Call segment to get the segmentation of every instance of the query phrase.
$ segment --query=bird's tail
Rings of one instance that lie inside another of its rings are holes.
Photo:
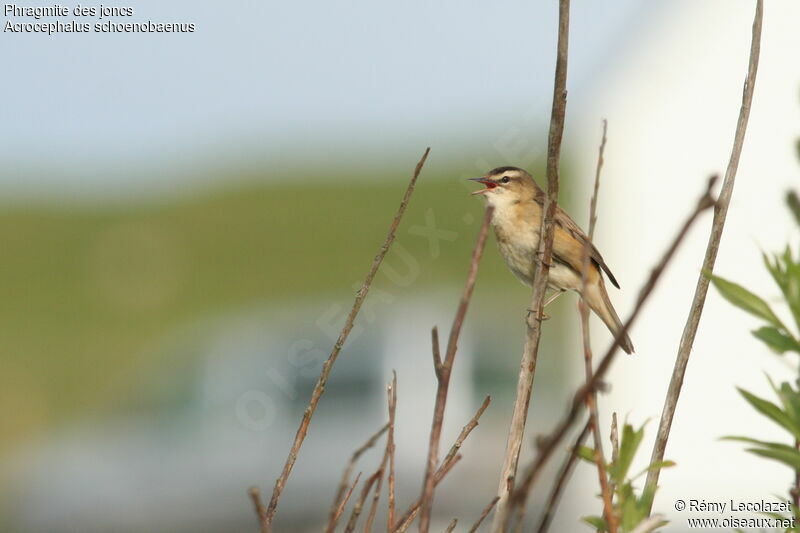
[[[591,308],[601,319],[616,337],[622,329],[622,324],[612,305],[606,290],[602,276],[599,276],[598,283],[586,285],[586,300]],[[626,333],[619,341],[620,346],[626,353],[631,354],[634,350],[630,337]]]

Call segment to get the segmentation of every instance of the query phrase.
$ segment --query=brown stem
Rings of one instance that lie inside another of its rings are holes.
[[[469,530],[468,533],[475,533],[485,519],[495,506],[499,499],[499,496],[497,496],[490,501],[490,502],[484,509],[479,517]]]
[[[597,469],[603,504],[603,514],[607,524],[609,533],[616,533],[618,527],[616,514],[613,507],[612,494],[609,485],[602,445],[602,440],[599,428],[599,421],[596,389],[587,396],[586,403],[589,413],[589,421],[594,443],[594,459]],[[585,362],[586,383],[590,383],[593,375],[592,364],[592,354],[589,341],[588,308],[581,301],[579,305],[583,335],[583,342]]]
[[[597,469],[603,504],[603,514],[607,524],[609,533],[617,533],[618,523],[613,506],[613,494],[610,489],[606,469],[599,423],[596,391],[594,389],[587,399],[587,407],[589,411],[590,425],[594,443],[594,458]],[[590,259],[589,254],[592,243],[597,217],[597,201],[601,171],[604,160],[604,151],[607,140],[607,121],[604,119],[602,137],[598,153],[593,194],[590,203],[588,239],[583,252],[582,281],[582,294],[586,290],[588,270],[590,265]],[[593,356],[590,339],[589,308],[582,299],[579,303],[579,312],[581,325],[585,367],[585,378],[587,383],[591,381],[593,373]]]
[[[715,204],[710,192],[716,178],[712,178],[708,184],[707,189],[656,266],[652,270],[648,280],[641,290],[632,314],[620,330],[589,381],[579,388],[575,394],[566,415],[551,434],[543,440],[536,457],[522,479],[522,483],[516,488],[512,497],[514,505],[525,505],[528,496],[543,467],[575,421],[585,405],[586,400],[596,388],[612,364],[618,352],[619,344],[637,318],[675,252],[700,214]],[[500,531],[506,526],[504,522]]]
[[[359,498],[354,505],[349,519],[345,529],[345,533],[352,533],[355,529],[355,527],[363,509],[363,507],[370,492],[377,481],[382,474],[382,471],[379,467],[379,470],[372,474],[363,485]]]
[[[393,370],[393,380],[387,392],[388,398],[390,425],[387,439],[388,461],[389,466],[388,483],[388,504],[387,531],[390,531],[394,523],[395,505],[395,444],[394,440],[395,420],[395,415],[397,399],[397,385],[396,374]]]
[[[370,532],[376,515],[386,468],[390,461],[390,458],[393,458],[394,440],[395,410],[396,402],[393,402],[391,391],[395,390],[396,376],[393,371],[393,380],[390,384],[387,390],[387,400],[388,408],[389,428],[383,457],[380,465],[378,471],[374,474],[377,478],[376,486],[370,510],[363,531],[366,533]]]
[[[560,469],[557,475],[555,483],[549,497],[537,531],[539,533],[546,533],[554,516],[564,488],[579,458],[578,451],[588,436],[591,428],[591,419],[588,419],[583,429],[575,441],[570,451]],[[521,523],[522,516],[518,516],[518,523]]]
[[[339,519],[344,511],[345,507],[351,496],[361,477],[362,473],[359,472],[353,483],[348,490],[337,507],[334,514],[330,519],[326,528],[326,533],[332,533],[334,532]]]
[[[763,0],[757,0],[753,24],[749,63],[732,151],[716,206],[710,235],[705,255],[687,320],[681,338],[671,379],[667,393],[651,458],[651,464],[663,462],[666,446],[689,359],[700,321],[709,285],[709,279],[705,274],[713,271],[720,244],[737,172],[750,112],[759,60],[763,12]],[[645,487],[651,489],[657,487],[660,469],[653,469],[648,472]]]
[[[618,464],[619,454],[619,441],[617,417],[617,412],[612,412],[612,419],[610,431],[610,438],[612,450],[611,452],[612,456],[612,463]],[[616,491],[616,486],[612,480],[610,483],[610,488],[613,495]]]
[[[534,311],[528,315],[526,339],[521,362],[515,401],[498,489],[499,499],[491,528],[492,533],[501,533],[507,520],[509,509],[509,497],[513,488],[532,391],[543,317],[543,306],[547,285],[552,254],[554,231],[554,219],[558,196],[560,152],[564,126],[567,94],[566,87],[568,51],[569,9],[570,0],[559,0],[558,40],[554,88],[548,142],[547,171],[547,193],[544,204],[538,251],[539,260],[536,264],[530,309]]]
[[[350,476],[359,458],[368,450],[374,446],[377,441],[389,428],[388,422],[377,432],[370,437],[361,447],[354,451],[344,471],[329,514],[329,523],[331,522],[339,507],[339,504],[348,488]]]
[[[436,372],[438,385],[430,436],[427,464],[420,500],[422,504],[421,508],[419,528],[420,533],[425,533],[429,531],[431,514],[435,485],[434,478],[438,463],[438,454],[445,409],[449,387],[450,379],[457,349],[458,340],[469,305],[476,280],[479,264],[487,238],[493,210],[490,206],[486,211],[473,252],[467,278],[449,336],[444,362],[439,354],[438,335],[436,328],[432,331],[434,368]]]
[[[313,390],[309,403],[306,408],[281,474],[276,481],[265,519],[266,532],[271,530],[271,525],[277,510],[279,501],[297,458],[298,454],[307,434],[309,425],[321,397],[324,392],[332,367],[353,327],[355,320],[368,293],[378,269],[395,238],[397,229],[411,197],[417,180],[429,153],[431,149],[427,148],[417,165],[400,205],[391,224],[386,238],[374,259],[363,284],[356,294],[353,305],[337,340],[334,345],[328,358],[322,366],[322,370]]]
[[[491,398],[487,396],[484,401],[470,421],[465,425],[454,443],[441,463],[434,476],[434,482],[437,486],[441,481],[453,467],[460,460],[461,456],[458,452],[466,439],[475,427],[477,427],[479,419],[490,403]],[[418,512],[421,506],[421,497],[409,507],[399,520],[395,521],[395,527],[394,531],[398,532],[403,530],[409,526]]]
[[[452,533],[452,532],[455,528],[457,524],[458,520],[457,518],[454,518],[450,523],[445,531],[445,533]]]
[[[252,487],[247,491],[253,503],[259,522],[260,532],[265,533],[269,532],[269,526],[267,520],[267,515],[266,508],[263,503],[260,490],[258,487]]]

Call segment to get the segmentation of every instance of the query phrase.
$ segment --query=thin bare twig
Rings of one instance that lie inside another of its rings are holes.
[[[546,533],[555,514],[560,500],[561,495],[579,457],[578,452],[589,434],[592,422],[590,418],[586,423],[583,429],[576,439],[558,473],[543,514],[537,530],[538,533]],[[521,525],[521,516],[518,522]]]
[[[372,488],[382,474],[382,470],[380,467],[379,470],[372,474],[363,485],[360,496],[354,505],[349,519],[345,529],[345,533],[352,533],[355,529],[358,520],[363,509],[364,504]]]
[[[434,326],[431,333],[432,339],[432,346],[434,362],[434,367],[437,379],[437,381],[441,380],[442,364],[438,331],[438,327]]]
[[[486,396],[483,402],[471,420],[462,429],[459,435],[443,460],[441,465],[446,465],[458,453],[466,438],[478,424],[480,418],[491,402],[491,396]]]
[[[365,526],[363,531],[366,533],[370,532],[375,518],[382,488],[383,481],[387,466],[393,460],[394,454],[394,431],[395,419],[396,397],[393,396],[391,391],[396,390],[396,374],[393,370],[393,379],[390,383],[387,389],[387,399],[389,426],[385,448],[383,457],[380,465],[378,471],[374,474],[377,478],[376,486],[370,510],[366,520]],[[393,489],[393,478],[390,484],[390,493]]]
[[[425,475],[420,500],[422,505],[421,510],[419,528],[420,533],[428,533],[435,488],[434,476],[439,462],[438,457],[441,434],[451,375],[457,350],[458,340],[469,305],[477,276],[478,268],[488,235],[493,210],[490,206],[486,211],[473,252],[466,281],[450,333],[444,360],[442,361],[439,353],[437,328],[433,328],[433,356],[438,385],[430,436],[428,456]]]
[[[651,464],[660,463],[663,459],[673,419],[689,359],[700,321],[709,285],[706,273],[713,271],[732,194],[740,157],[742,150],[753,97],[759,60],[763,13],[763,0],[757,0],[753,24],[748,70],[743,89],[742,101],[731,154],[715,210],[710,234],[705,255],[687,320],[680,341],[673,372],[667,393],[651,458]],[[651,489],[657,486],[660,469],[651,469],[648,473],[645,487]]]
[[[326,533],[333,533],[340,518],[351,496],[361,477],[362,473],[359,472],[350,488],[349,488],[339,504],[334,514],[330,519],[326,529]]]
[[[408,529],[418,514],[421,507],[421,505],[419,498],[406,512],[397,522],[394,533],[403,533]],[[435,482],[437,486],[452,469],[461,459],[462,455],[458,454],[448,463],[443,465],[437,472],[435,478]]]
[[[360,457],[368,450],[374,446],[377,441],[389,428],[388,422],[377,432],[370,437],[361,447],[354,451],[344,471],[329,514],[329,523],[331,522],[348,487],[350,475]]]
[[[267,533],[269,530],[269,526],[267,520],[267,515],[266,508],[263,503],[260,490],[258,487],[252,487],[247,491],[253,503],[259,523],[261,533]]]
[[[607,474],[600,430],[596,391],[592,391],[587,398],[587,407],[589,411],[590,423],[594,444],[594,458],[597,469],[603,507],[603,514],[610,533],[617,533],[617,518],[613,506],[613,494],[610,489]],[[598,154],[593,193],[590,203],[588,238],[583,251],[582,280],[582,294],[584,294],[587,286],[590,263],[590,254],[597,217],[597,201],[601,171],[604,160],[604,151],[607,140],[607,121],[604,119],[602,137]],[[581,325],[585,367],[585,378],[587,383],[591,381],[593,373],[593,356],[590,339],[589,308],[582,299],[578,304]]]
[[[581,386],[575,394],[566,415],[549,436],[543,439],[536,457],[512,495],[513,505],[525,505],[528,496],[543,467],[558,445],[563,440],[585,405],[586,399],[598,386],[613,362],[618,350],[620,342],[637,318],[675,252],[700,214],[715,204],[710,192],[716,179],[710,179],[706,190],[670,245],[650,274],[649,279],[641,290],[633,311],[618,333],[610,347],[600,362],[590,381]]]
[[[491,501],[484,509],[479,517],[469,530],[468,533],[475,533],[488,515],[492,510],[499,500],[499,496],[497,496],[491,500]]]
[[[617,413],[613,411],[610,433],[610,438],[612,449],[612,461],[614,464],[618,464],[619,454],[619,441],[617,417]],[[616,486],[613,481],[610,482],[610,486],[612,494],[616,492]]]
[[[441,463],[434,476],[435,485],[438,485],[447,474],[462,457],[458,452],[466,439],[478,424],[480,418],[490,403],[491,399],[488,395],[484,401],[470,421],[465,425],[454,443]],[[407,528],[416,516],[421,506],[421,498],[418,498],[406,511],[395,524],[395,532],[400,532]]]
[[[597,407],[597,395],[595,389],[586,397],[586,404],[589,411],[590,428],[593,436],[594,446],[593,458],[597,469],[600,492],[603,503],[603,515],[606,521],[609,533],[617,533],[617,517],[613,510],[612,494],[609,484],[602,445],[602,440],[599,428],[599,417]],[[583,343],[585,358],[585,365],[586,383],[591,382],[593,373],[592,364],[592,355],[589,338],[588,308],[582,301],[579,305],[583,335]]]
[[[445,533],[452,533],[452,532],[455,528],[457,524],[458,520],[457,518],[454,518],[450,523],[445,531]]]
[[[394,523],[395,505],[395,444],[394,440],[395,420],[395,415],[397,399],[397,387],[396,372],[393,371],[393,377],[392,382],[387,392],[388,396],[389,414],[389,431],[387,437],[388,463],[389,464],[388,485],[388,505],[387,532],[391,533],[391,529]]]
[[[384,460],[378,472],[379,476],[377,481],[375,490],[371,504],[370,511],[367,516],[366,522],[363,531],[365,533],[370,533],[374,522],[380,497],[385,471],[385,467],[388,460],[388,454],[384,456]],[[387,451],[388,449],[388,442],[387,444]]]
[[[547,170],[547,192],[544,203],[538,250],[539,260],[536,264],[529,316],[527,322],[527,332],[518,381],[516,396],[498,490],[499,499],[491,528],[492,533],[501,533],[507,520],[509,509],[509,497],[512,491],[518,464],[532,391],[540,338],[544,299],[547,288],[555,228],[554,221],[558,195],[560,153],[565,119],[567,94],[566,90],[569,22],[569,0],[559,0],[558,40],[555,78],[548,143]]]
[[[266,531],[270,531],[272,522],[276,513],[279,501],[297,458],[298,454],[307,434],[309,425],[321,397],[324,392],[332,367],[338,356],[354,325],[355,320],[368,293],[378,269],[395,238],[396,232],[414,189],[417,180],[429,153],[431,148],[427,148],[417,165],[400,205],[391,224],[386,238],[374,259],[363,284],[356,294],[353,305],[337,340],[334,345],[328,358],[324,363],[319,377],[314,388],[308,405],[305,411],[281,474],[276,481],[270,502],[266,512],[265,524]]]

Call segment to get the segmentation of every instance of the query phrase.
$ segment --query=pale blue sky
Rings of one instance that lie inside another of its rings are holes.
[[[458,156],[458,145],[495,141],[506,122],[524,113],[546,117],[551,100],[557,2],[504,1],[487,3],[419,0],[394,4],[370,1],[324,2],[130,0],[136,16],[114,21],[194,22],[198,30],[192,34],[2,34],[5,82],[0,87],[4,111],[0,136],[1,187],[8,191],[52,185],[104,187],[159,180],[159,174],[180,173],[240,159],[270,160],[302,153],[305,160],[322,159],[337,151],[406,160],[409,152],[431,143],[443,153]],[[572,88],[590,82],[622,45],[631,25],[643,25],[659,11],[634,0],[603,3],[581,0],[572,2],[570,84]]]

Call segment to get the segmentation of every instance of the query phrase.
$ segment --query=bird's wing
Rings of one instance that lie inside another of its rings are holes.
[[[580,273],[583,269],[583,257],[585,246],[589,246],[589,258],[604,271],[613,285],[619,289],[619,284],[598,250],[590,241],[580,228],[562,208],[556,207],[555,221],[556,225],[554,241],[558,243],[557,247],[554,242],[554,255]]]

